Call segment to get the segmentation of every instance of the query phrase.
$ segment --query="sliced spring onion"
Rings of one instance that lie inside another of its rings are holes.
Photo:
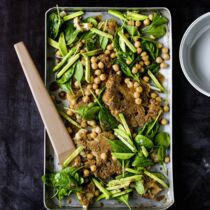
[[[48,37],[48,44],[54,48],[59,49],[59,45],[58,42],[57,42],[54,40]]]
[[[104,50],[100,49],[96,49],[96,50],[89,51],[85,53],[81,54],[84,56],[88,56],[88,57],[96,55],[102,52]]]
[[[101,184],[101,183],[94,178],[92,180],[96,186],[99,190],[100,191],[103,193],[105,198],[108,199],[110,198],[110,194]]]
[[[148,69],[148,74],[153,81],[157,88],[158,88],[162,91],[160,92],[165,92],[165,89],[164,88],[160,83],[153,73],[149,70]]]
[[[106,37],[110,39],[113,39],[113,36],[110,34],[104,32],[95,28],[91,28],[90,31],[92,31],[94,33],[98,34],[98,35]]]
[[[73,64],[79,59],[80,55],[80,53],[77,54],[69,59],[68,63],[62,68],[64,69],[60,69],[62,70],[57,74],[57,78],[60,78]]]
[[[89,56],[84,56],[85,60],[85,79],[87,83],[90,83],[90,75],[91,77],[90,72],[90,61],[88,57]]]
[[[127,14],[127,18],[130,19],[138,21],[140,21],[144,20],[148,18],[148,16],[136,13],[132,12],[129,12],[128,10]]]
[[[134,153],[112,153],[112,156],[118,159],[124,160],[129,159],[133,156],[134,156]]]
[[[118,33],[119,37],[123,38],[122,39],[131,51],[134,53],[137,51],[133,44],[129,41],[125,35],[120,31]]]
[[[84,148],[83,146],[79,146],[76,150],[73,151],[70,155],[63,163],[63,168],[67,167],[80,153]]]
[[[61,116],[69,122],[79,128],[81,128],[81,127],[77,122],[72,119],[64,112],[60,110],[58,111]]]
[[[63,21],[67,21],[79,16],[83,15],[85,13],[83,11],[79,11],[65,16],[63,17]]]
[[[126,132],[130,137],[131,135],[131,133],[128,125],[123,114],[121,113],[120,112],[119,117],[121,122]]]
[[[119,11],[117,10],[108,10],[108,13],[124,21],[127,21],[126,17]]]

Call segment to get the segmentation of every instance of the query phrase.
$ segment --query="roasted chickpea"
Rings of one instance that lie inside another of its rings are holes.
[[[164,163],[169,163],[170,161],[170,157],[168,156],[166,156],[164,161],[166,162]]]
[[[95,127],[95,132],[99,134],[100,132],[101,134],[101,128],[98,126]]]
[[[96,63],[97,62],[97,58],[95,56],[91,57],[91,61],[90,59],[91,63]]]
[[[97,168],[96,169],[96,165],[91,165],[90,168],[91,171],[94,172],[95,172]]]
[[[105,74],[101,74],[100,77],[101,82],[102,81],[106,80],[106,75]]]
[[[96,89],[95,92],[96,95],[99,95],[100,93],[100,89]]]
[[[88,169],[84,169],[83,171],[83,175],[86,177],[89,176],[89,170]]]
[[[110,55],[111,52],[109,50],[105,50],[105,52],[103,52],[107,55]]]
[[[132,68],[132,73],[134,74],[138,73],[138,69],[135,67]]]
[[[98,84],[95,84],[95,82],[92,86],[92,87],[94,90],[98,89]]]
[[[149,77],[148,76],[144,76],[143,79],[145,82],[149,82]]]
[[[134,98],[139,98],[140,97],[140,93],[138,92],[134,92]]]
[[[104,63],[103,62],[99,62],[98,65],[98,66],[100,69],[104,69]]]
[[[159,49],[163,47],[162,43],[158,42],[156,46],[158,47],[156,48],[160,48]]]
[[[168,120],[164,118],[161,120],[161,125],[167,125],[168,124]]]
[[[126,60],[126,64],[130,65],[131,63],[131,61],[130,60]]]
[[[111,53],[110,57],[113,58],[117,57],[116,56],[116,53]]]
[[[141,57],[143,57],[147,55],[147,53],[145,51],[141,53]]]
[[[165,112],[169,112],[169,106],[167,105],[166,104],[163,108],[164,113]]]
[[[110,44],[107,46],[107,50],[111,51],[112,49],[113,51],[113,47],[112,44]]]
[[[141,22],[140,21],[136,21],[135,24],[136,27],[140,27],[141,26]]]
[[[160,68],[165,69],[163,68],[168,68],[168,64],[164,62],[163,61],[160,65]]]
[[[80,83],[77,81],[75,81],[74,85],[76,88],[80,88]]]
[[[95,79],[94,77],[94,83],[96,84],[100,84],[100,80],[101,82],[100,77],[96,77]]]
[[[95,76],[96,74],[97,76],[101,75],[101,71],[102,70],[99,69],[95,70],[94,74],[95,72]]]
[[[70,109],[68,109],[67,114],[69,116],[73,116],[74,114],[74,112]]]
[[[147,66],[150,65],[150,61],[147,60],[143,63]]]
[[[134,88],[135,88],[139,87],[139,83],[138,82],[134,82]]]
[[[151,22],[153,19],[153,14],[149,14],[149,15],[148,17]]]
[[[107,158],[107,154],[105,153],[101,153],[100,157],[101,157],[102,160],[106,160]]]
[[[162,53],[162,58],[165,60],[169,60],[170,58],[169,54],[165,53],[163,55]]]
[[[89,153],[88,155],[87,153],[87,158],[91,160],[92,158],[93,160],[93,154]]]
[[[161,102],[162,100],[160,96],[158,96],[158,98],[157,96],[155,100],[158,102]]]
[[[142,93],[143,91],[142,87],[140,86],[136,88],[136,92]]]
[[[84,103],[88,103],[90,99],[89,100],[89,96],[84,96],[82,99]]]
[[[157,96],[157,94],[153,92],[152,94],[151,92],[151,98],[155,99]]]
[[[91,66],[92,69],[96,70],[98,68],[98,64],[96,63],[92,63]]]
[[[135,101],[136,104],[139,105],[143,102],[142,101],[140,98],[136,98]]]
[[[137,48],[139,48],[141,45],[140,41],[135,41],[134,46]]]
[[[125,78],[124,82],[127,84],[130,82],[130,78]]]
[[[127,85],[128,88],[133,88],[133,83],[132,82],[128,82]]]
[[[161,57],[157,57],[156,59],[156,63],[162,63],[163,61]]]
[[[170,50],[166,47],[163,47],[162,49],[162,53],[167,54],[169,51]]]
[[[116,72],[120,70],[120,68],[118,64],[114,64],[112,67],[115,72],[116,70]]]
[[[150,20],[148,18],[144,20],[143,23],[146,27],[147,26],[150,24]]]

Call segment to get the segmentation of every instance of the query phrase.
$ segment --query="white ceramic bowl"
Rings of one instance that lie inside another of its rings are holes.
[[[185,76],[192,86],[200,92],[209,97],[210,97],[210,11],[197,19],[190,25],[183,36],[180,46],[179,52],[179,56],[180,62],[183,72]]]

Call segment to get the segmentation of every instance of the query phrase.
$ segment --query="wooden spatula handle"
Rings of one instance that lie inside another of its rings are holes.
[[[27,80],[34,98],[44,124],[47,131],[53,147],[56,154],[58,158],[61,164],[66,158],[75,148],[73,142],[68,133],[61,118],[58,113],[52,100],[39,74],[37,69],[34,64],[30,55],[23,42],[16,43],[14,46],[20,62]]]

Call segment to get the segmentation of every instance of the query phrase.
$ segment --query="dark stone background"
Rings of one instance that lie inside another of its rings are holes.
[[[114,0],[110,2],[107,0],[102,1],[88,0],[84,1],[80,0],[68,0],[64,1],[46,0],[41,1],[25,0],[14,1],[12,0],[0,0],[0,210],[39,210],[44,209],[42,198],[43,198],[42,184],[40,178],[43,173],[43,125],[33,99],[27,83],[13,48],[13,44],[21,40],[24,41],[29,49],[42,77],[44,76],[44,14],[47,9],[58,4],[61,6],[166,6],[171,10],[173,22],[173,58],[174,98],[173,96],[174,132],[173,140],[174,146],[174,174],[175,196],[175,204],[169,209],[188,210],[210,210],[210,99],[196,91],[187,81],[184,77],[179,64],[178,53],[181,38],[188,25],[196,18],[210,10],[210,0],[184,0],[176,3],[169,0]]]

